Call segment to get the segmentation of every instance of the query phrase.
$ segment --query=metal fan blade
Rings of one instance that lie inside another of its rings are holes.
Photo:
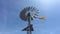
[[[36,14],[35,14],[33,15],[40,16]]]
[[[31,20],[33,20],[33,17],[31,17]]]
[[[38,17],[34,16],[32,16],[36,19]]]

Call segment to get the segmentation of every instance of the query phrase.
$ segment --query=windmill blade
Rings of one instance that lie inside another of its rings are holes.
[[[40,16],[38,14],[34,14],[36,16]]]
[[[35,19],[34,16],[31,16],[33,20]]]
[[[33,17],[31,17],[31,20],[33,20]]]
[[[36,19],[38,17],[36,16],[32,16],[33,19]]]
[[[33,11],[33,14],[38,15],[40,13],[37,11]]]

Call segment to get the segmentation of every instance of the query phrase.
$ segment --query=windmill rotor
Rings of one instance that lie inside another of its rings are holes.
[[[38,8],[33,7],[29,7],[31,6],[24,8],[20,13],[20,18],[25,21],[27,21],[28,17],[28,13],[30,13],[30,17],[32,21],[34,18],[38,18],[35,16],[38,16],[38,12],[39,13],[37,9]]]

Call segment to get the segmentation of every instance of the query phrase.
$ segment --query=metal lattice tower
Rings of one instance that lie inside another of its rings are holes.
[[[38,18],[39,14],[38,16],[39,12],[38,11],[35,7],[29,7],[31,6],[24,8],[20,13],[20,18],[23,20],[28,22],[28,26],[23,29],[22,31],[27,31],[27,34],[32,34],[32,31],[34,31],[33,24],[31,24],[31,21],[37,18]],[[44,17],[39,17],[39,19],[44,19]]]

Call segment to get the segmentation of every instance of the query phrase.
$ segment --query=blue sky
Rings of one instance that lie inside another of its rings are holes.
[[[26,32],[20,31],[27,26],[27,23],[24,21],[23,21],[19,18],[19,14],[22,9],[28,6],[33,6],[37,8],[38,10],[39,8],[40,16],[42,15],[45,16],[47,20],[45,21],[38,19],[36,19],[33,21],[32,22],[34,29],[33,34],[60,34],[60,0],[0,0],[0,34],[26,34]]]

